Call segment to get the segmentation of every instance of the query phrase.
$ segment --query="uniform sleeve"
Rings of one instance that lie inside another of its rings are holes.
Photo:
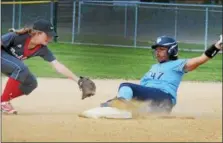
[[[184,70],[184,67],[187,62],[187,59],[179,59],[175,61],[175,65],[173,70],[178,71],[176,72],[186,73],[188,72]]]
[[[11,44],[13,43],[14,37],[17,35],[15,33],[11,32],[6,34],[5,34],[1,36],[1,44],[4,48],[8,48],[10,45]]]
[[[41,58],[42,57],[45,61],[51,62],[55,60],[56,58],[52,52],[47,48],[49,47],[43,47],[39,54]]]

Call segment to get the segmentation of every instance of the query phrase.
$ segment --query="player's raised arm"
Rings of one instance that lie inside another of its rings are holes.
[[[213,58],[220,50],[222,50],[223,43],[222,40],[222,35],[220,35],[220,40],[218,41],[214,44],[209,47],[201,56],[189,59],[185,65],[184,68],[185,71],[192,71],[194,70],[201,65],[205,63],[209,60]]]

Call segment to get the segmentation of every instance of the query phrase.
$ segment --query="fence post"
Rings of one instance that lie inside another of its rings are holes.
[[[22,5],[20,2],[19,7],[19,9],[18,16],[19,14],[18,25],[19,30],[21,28],[21,24],[22,12]],[[21,2],[21,0],[19,1]]]
[[[81,9],[82,1],[79,1],[78,12],[78,29],[77,33],[79,34],[80,33],[80,29],[81,19]]]
[[[12,16],[12,28],[15,28],[15,3],[13,3],[13,7],[12,11],[13,9]],[[15,2],[15,0],[12,1]]]
[[[72,45],[74,43],[75,33],[75,25],[76,11],[75,13],[76,9],[76,1],[73,1],[73,11],[72,24]]]
[[[205,14],[205,37],[204,38],[205,42],[204,40],[205,49],[206,51],[207,47],[208,33],[208,17],[209,19],[208,11],[208,7],[206,7]]]
[[[134,36],[134,47],[138,46],[137,45],[137,32],[138,18],[138,6],[139,5],[135,4],[135,23]]]
[[[54,4],[53,0],[51,0],[50,7],[50,19],[51,23],[53,23],[54,11]]]
[[[175,32],[174,35],[176,41],[177,38],[177,33],[178,19],[178,7],[176,7],[175,10]]]
[[[126,38],[127,34],[127,4],[125,4],[125,8],[124,17],[124,38]]]
[[[54,0],[50,1],[53,3],[53,23],[55,30],[56,33],[57,31],[57,17],[58,13],[57,15],[58,9],[58,3],[59,1]],[[54,41],[55,42],[57,42],[57,38],[55,36]]]

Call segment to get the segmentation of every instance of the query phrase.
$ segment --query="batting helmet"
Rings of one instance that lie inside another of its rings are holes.
[[[177,58],[178,52],[178,45],[175,39],[172,38],[167,36],[160,36],[162,37],[158,37],[155,44],[151,46],[153,48],[151,49],[156,49],[158,47],[164,47],[168,48],[168,56],[172,58]]]

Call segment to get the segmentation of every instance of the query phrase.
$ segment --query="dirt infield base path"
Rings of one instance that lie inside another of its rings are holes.
[[[72,81],[65,79],[53,79],[39,78],[39,87],[30,95],[13,100],[12,103],[19,113],[20,114],[15,116],[9,115],[2,115],[2,141],[17,142],[50,142],[99,141],[103,142],[107,141],[120,141],[124,142],[133,141],[137,142],[144,141],[192,141],[196,142],[203,141],[213,142],[222,141],[222,83],[201,83],[183,82],[179,90],[178,103],[173,112],[173,115],[194,117],[196,119],[174,118],[153,118],[126,120],[87,119],[78,117],[78,113],[97,106],[108,99],[115,96],[119,85],[124,80],[95,80],[96,84],[98,88],[96,96],[82,101],[80,97],[81,92],[78,90],[78,86]],[[7,79],[3,79],[2,84],[3,88]],[[137,83],[137,81],[128,81],[131,82]]]

